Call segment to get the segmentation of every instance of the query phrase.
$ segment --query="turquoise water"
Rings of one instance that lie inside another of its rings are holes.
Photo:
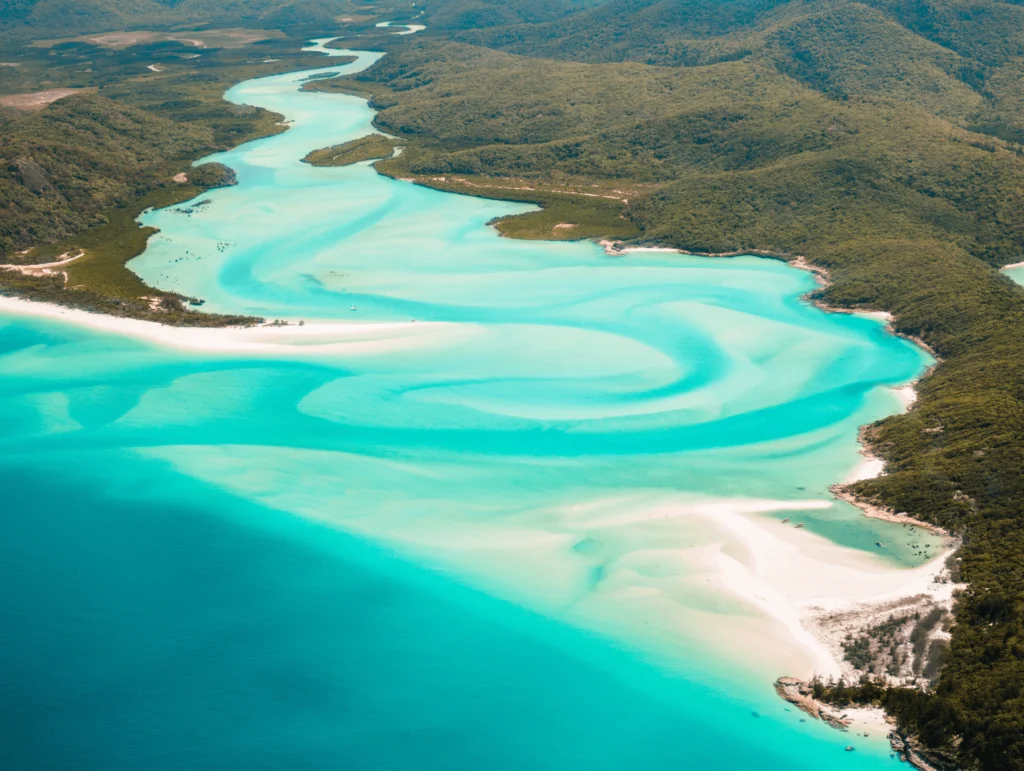
[[[207,299],[206,308],[311,322],[280,350],[190,351],[48,321],[0,315],[0,475],[5,489],[0,569],[0,657],[5,673],[6,768],[492,769],[869,768],[895,765],[884,745],[805,722],[772,694],[770,683],[790,661],[765,641],[785,638],[757,609],[715,583],[723,564],[739,569],[757,562],[721,525],[729,515],[773,524],[787,515],[848,552],[890,567],[920,564],[918,540],[832,500],[826,489],[857,465],[856,427],[898,409],[889,389],[919,374],[926,357],[869,318],[825,314],[799,300],[814,285],[808,274],[762,259],[707,260],[652,252],[610,258],[594,245],[505,241],[484,224],[493,217],[529,208],[452,195],[377,176],[368,165],[318,170],[297,162],[309,150],[366,134],[373,113],[357,98],[297,92],[303,73],[243,82],[227,98],[275,109],[294,121],[287,132],[216,157],[238,171],[240,185],[143,218],[162,230],[132,267],[151,283]],[[365,66],[378,55],[360,53],[338,72]]]
[[[1004,272],[1012,279],[1019,284],[1024,285],[1024,266],[1018,267],[1004,269]]]

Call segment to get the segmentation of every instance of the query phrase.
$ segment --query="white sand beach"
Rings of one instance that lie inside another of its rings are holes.
[[[122,335],[162,346],[197,352],[237,354],[273,353],[277,355],[304,356],[315,354],[375,355],[432,344],[450,344],[453,339],[474,334],[472,326],[425,322],[322,322],[299,324],[295,320],[285,325],[266,324],[250,327],[185,327],[164,325],[149,321],[117,317],[45,303],[0,296],[0,313],[46,319],[79,326],[101,332]]]
[[[917,400],[917,393],[913,383],[892,389],[895,396],[899,399],[905,410],[910,408]]]
[[[843,482],[845,484],[850,484],[854,482],[875,478],[883,474],[885,469],[885,465],[884,461],[878,458],[871,456],[865,452],[861,453],[866,457],[851,472]]]
[[[755,514],[776,502],[735,502],[723,501],[699,507],[698,512],[746,548],[746,559],[736,559],[724,547],[721,554],[723,586],[763,612],[768,619],[786,629],[792,638],[806,651],[807,661],[802,671],[787,673],[806,678],[814,674],[825,677],[842,675],[845,670],[839,659],[838,640],[834,640],[813,622],[823,614],[881,605],[898,599],[927,595],[944,603],[952,592],[952,584],[935,582],[935,577],[943,570],[948,548],[927,563],[915,569],[901,569],[867,553],[842,547],[809,531],[786,526]]]

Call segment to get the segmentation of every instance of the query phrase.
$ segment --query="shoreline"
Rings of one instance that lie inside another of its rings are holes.
[[[743,578],[755,580],[735,582],[735,571],[724,571],[721,586],[772,618],[777,628],[789,635],[791,643],[820,662],[823,649],[827,650],[827,656],[841,672],[850,668],[845,660],[841,639],[823,629],[827,617],[842,613],[861,616],[858,631],[868,628],[870,618],[897,606],[931,608],[942,606],[950,613],[954,588],[945,574],[948,557],[955,553],[959,541],[951,538],[943,543],[938,555],[917,568],[902,571],[904,579],[886,596],[864,598],[865,587],[850,580],[846,587],[859,589],[862,598],[834,596],[822,608],[801,600],[798,592],[776,592],[753,571]],[[913,524],[944,538],[951,536],[941,529],[906,516],[889,512],[858,499],[844,487],[860,479],[873,478],[885,474],[885,462],[871,451],[862,426],[857,438],[864,460],[845,483],[829,488],[835,498],[856,506],[863,516],[898,524]],[[907,340],[932,356],[935,362],[911,381],[890,389],[906,411],[912,409],[918,397],[915,385],[932,373],[942,358],[921,337],[896,331],[894,314],[883,310],[868,310],[833,306],[813,296],[813,290],[801,298],[824,312],[854,314],[870,317],[884,324],[888,333]],[[633,252],[677,253],[700,257],[734,257],[748,255],[784,261],[792,267],[811,272],[821,288],[832,283],[828,270],[812,264],[802,255],[778,254],[756,249],[714,253],[699,253],[671,247],[647,246],[628,247],[608,239],[592,239],[610,256],[620,256]],[[880,707],[851,707],[843,711],[844,725],[855,726],[867,736],[871,733],[886,737],[901,759],[927,771],[930,767],[918,764],[906,738],[893,729],[892,721]],[[756,562],[760,561],[754,542],[761,540],[760,546],[772,538],[765,529],[765,539],[757,538],[752,527],[727,527],[753,550]],[[794,626],[790,614],[794,607],[799,608],[799,620]],[[423,184],[419,179],[392,177],[415,184]]]
[[[863,460],[844,481],[828,488],[834,497],[856,507],[864,517],[921,529],[944,540],[939,555],[906,574],[916,579],[905,583],[887,596],[844,601],[837,597],[830,602],[800,604],[799,629],[789,629],[797,642],[804,633],[828,651],[841,677],[856,678],[862,673],[845,660],[844,643],[848,634],[860,635],[870,632],[871,627],[897,612],[921,614],[937,607],[952,614],[953,592],[963,586],[951,583],[945,561],[959,549],[960,540],[944,529],[902,513],[889,510],[857,497],[848,486],[858,481],[879,477],[886,473],[885,461],[872,451],[867,434],[868,426],[861,426],[857,439]],[[895,318],[890,312],[836,307],[812,296],[813,291],[802,298],[824,312],[864,315],[883,323],[889,333],[907,340],[932,356],[935,362],[910,382],[890,389],[906,411],[913,409],[918,396],[916,386],[933,372],[942,359],[926,342],[915,336],[898,332],[894,327]],[[792,267],[812,273],[820,288],[826,287],[832,282],[828,270],[812,264],[803,255],[774,254],[755,249],[715,253],[702,253],[669,247],[631,247],[605,239],[597,242],[609,256],[648,252],[671,253],[710,258],[728,258],[748,255],[782,260]],[[807,713],[846,731],[846,722],[825,717],[821,708],[838,718],[840,712],[854,714],[877,729],[888,725],[888,718],[880,707],[861,707],[839,710],[814,702],[818,706]],[[886,731],[895,752],[913,763],[906,739],[894,731]],[[779,696],[790,700],[778,687]]]
[[[891,750],[902,762],[919,771],[938,771],[933,759],[928,757],[919,743],[900,730],[896,722],[881,707],[852,704],[840,708],[814,698],[811,683],[791,677],[780,677],[773,686],[779,697],[814,719],[823,721],[832,728],[860,737],[870,738],[883,737],[888,740]]]
[[[950,533],[937,526],[875,506],[859,499],[847,490],[848,484],[885,475],[885,462],[871,450],[866,437],[867,426],[862,426],[858,433],[859,452],[865,459],[844,482],[833,485],[830,490],[835,497],[859,508],[866,517],[902,524],[914,524],[938,535],[953,537]],[[812,297],[809,292],[802,298],[827,313],[840,313],[866,316],[884,323],[889,333],[912,342],[936,360],[910,382],[889,389],[903,405],[905,411],[912,409],[918,398],[916,386],[933,372],[942,359],[926,342],[915,336],[898,332],[893,325],[895,318],[890,312],[882,310],[861,310],[834,306]],[[812,273],[820,287],[827,287],[831,281],[828,270],[810,263],[805,256],[770,253],[762,250],[753,250],[712,253],[703,253],[668,247],[627,247],[618,242],[604,239],[597,242],[609,256],[648,252],[673,253],[696,257],[725,258],[750,255],[785,261],[791,267]]]
[[[806,676],[837,677],[849,676],[853,670],[844,659],[843,634],[837,634],[833,619],[863,618],[864,624],[893,607],[946,602],[953,586],[936,580],[946,569],[945,563],[955,544],[945,544],[936,556],[912,569],[888,564],[872,553],[837,545],[821,535],[777,524],[775,520],[760,517],[770,508],[723,502],[703,507],[701,514],[754,555],[745,576],[729,564],[722,574],[722,585],[785,629],[790,639],[810,654],[813,665],[799,674]],[[820,505],[778,506],[775,510],[830,509],[831,503],[821,500]],[[812,586],[806,582],[809,575],[817,577]]]
[[[168,325],[157,322],[109,315],[47,303],[0,295],[0,314],[54,321],[98,332],[119,335],[173,349],[200,353],[247,354],[272,352],[285,355],[300,356],[319,353],[376,354],[393,351],[406,347],[414,340],[452,329],[453,325],[439,322],[348,322],[339,320],[281,324],[271,322],[253,326],[227,326],[213,327]]]
[[[857,507],[865,517],[897,524],[914,526],[945,538],[955,538],[951,533],[935,525],[914,518],[905,513],[898,513],[882,507],[857,499],[855,495],[847,491],[844,484],[836,484],[829,488],[835,497]]]
[[[665,253],[675,253],[687,256],[714,258],[726,258],[746,256],[760,257],[782,261],[797,269],[812,273],[822,288],[826,287],[832,282],[827,269],[810,263],[805,256],[754,249],[713,253],[692,251],[673,247],[623,246],[623,242],[601,239],[596,242],[610,256],[621,256],[632,253],[654,252]],[[851,308],[835,306],[805,295],[807,301],[826,312],[861,315],[885,322],[890,333],[914,343],[927,352],[940,364],[942,359],[927,342],[916,336],[897,331],[893,326],[894,317],[889,311]],[[928,375],[934,365],[909,384],[915,384]]]

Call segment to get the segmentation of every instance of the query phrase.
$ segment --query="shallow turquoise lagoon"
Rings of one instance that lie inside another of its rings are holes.
[[[1020,266],[1004,269],[1004,272],[1017,283],[1024,285],[1024,266]]]
[[[736,534],[789,517],[807,524],[800,537],[851,559],[893,568],[920,565],[924,538],[862,516],[827,493],[858,465],[856,428],[899,408],[890,389],[917,376],[927,358],[870,318],[822,313],[799,299],[814,286],[809,275],[767,259],[708,260],[654,252],[611,257],[592,244],[518,242],[498,238],[486,221],[525,207],[450,195],[379,177],[371,168],[315,169],[298,162],[307,151],[368,133],[372,112],[356,98],[298,92],[306,73],[244,82],[227,97],[279,111],[294,122],[287,132],[217,157],[238,171],[240,185],[143,218],[162,230],[132,267],[154,284],[206,299],[206,308],[299,321],[345,323],[345,343],[333,346],[298,329],[286,352],[240,346],[233,353],[204,353],[25,317],[0,316],[0,475],[4,491],[0,568],[0,663],[4,670],[5,766],[12,768],[195,769],[870,769],[896,765],[885,745],[805,722],[772,694],[771,681],[789,665],[785,631],[721,577],[755,570],[757,560]],[[367,66],[378,54],[359,54],[339,71]]]

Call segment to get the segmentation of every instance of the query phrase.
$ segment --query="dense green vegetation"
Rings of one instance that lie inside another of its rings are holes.
[[[603,0],[510,0],[499,4],[485,0],[448,0],[444,2],[427,2],[431,29],[451,31],[479,29],[494,27],[503,27],[514,24],[548,22],[564,18],[574,13],[600,4]]]
[[[521,54],[594,63],[632,61],[670,66],[690,66],[734,60],[762,61],[799,80],[840,99],[852,96],[892,97],[950,115],[962,115],[978,109],[987,122],[1024,127],[1024,5],[990,0],[868,0],[862,3],[834,0],[807,2],[776,0],[611,0],[595,7],[550,22],[539,16],[534,22],[482,28],[465,27],[454,32],[455,39]]]
[[[834,306],[890,310],[897,330],[927,342],[943,361],[919,387],[920,401],[910,413],[883,421],[868,432],[875,449],[889,461],[890,474],[852,486],[863,499],[950,528],[964,536],[960,573],[969,586],[959,599],[949,651],[915,650],[913,663],[928,680],[945,660],[932,690],[873,687],[871,698],[882,703],[926,745],[969,768],[1021,769],[1024,761],[1024,292],[995,269],[1024,256],[1024,147],[1020,146],[1024,7],[995,2],[819,3],[612,0],[549,22],[467,25],[450,40],[415,39],[362,74],[317,88],[366,92],[380,111],[376,124],[409,143],[402,156],[377,164],[385,172],[451,190],[549,204],[555,195],[562,209],[538,223],[536,212],[502,222],[506,234],[551,237],[554,224],[589,221],[581,233],[613,235],[623,222],[636,230],[632,240],[702,252],[759,251],[783,256],[802,255],[828,271],[830,283],[817,298]],[[599,199],[602,211],[582,211]]]
[[[213,133],[209,127],[179,124],[93,94],[63,98],[44,111],[6,120],[0,130],[0,195],[5,216],[0,217],[0,258],[7,259],[13,252],[62,239],[105,220],[104,210],[124,204],[166,183],[187,165],[182,161],[214,146]]]
[[[46,37],[116,30],[203,24],[286,26],[304,25],[330,29],[339,15],[352,12],[355,5],[348,0],[219,0],[213,3],[207,0],[8,0],[0,8],[0,28],[7,38]]]
[[[587,192],[556,189],[525,189],[494,182],[482,177],[456,178],[420,178],[420,184],[458,194],[468,194],[500,200],[531,203],[540,206],[539,210],[500,217],[490,222],[502,235],[523,239],[544,240],[623,239],[633,239],[641,233],[634,224],[623,216],[621,200]],[[401,177],[407,166],[400,162],[378,163],[378,169],[385,174]]]
[[[346,166],[363,161],[390,158],[394,152],[395,148],[402,145],[401,141],[392,139],[380,134],[372,134],[341,144],[310,152],[302,161],[315,166],[332,167]]]
[[[203,154],[282,129],[278,124],[280,117],[259,109],[230,105],[222,100],[223,90],[238,79],[254,74],[316,64],[322,58],[294,55],[300,41],[291,40],[254,46],[258,60],[251,51],[210,51],[196,60],[181,43],[139,46],[120,53],[85,44],[64,45],[55,50],[15,49],[0,55],[18,62],[18,68],[0,68],[0,88],[96,85],[100,95],[85,93],[58,101],[40,112],[28,113],[10,110],[0,113],[0,261],[28,261],[17,253],[32,247],[61,241],[112,216],[109,210],[124,207],[161,186],[176,186],[171,177],[188,169],[191,160]],[[147,69],[156,62],[162,70],[158,74]],[[194,182],[200,179],[195,172],[189,172]],[[278,58],[277,62],[263,63],[263,59]],[[287,45],[287,56],[277,48]]]

